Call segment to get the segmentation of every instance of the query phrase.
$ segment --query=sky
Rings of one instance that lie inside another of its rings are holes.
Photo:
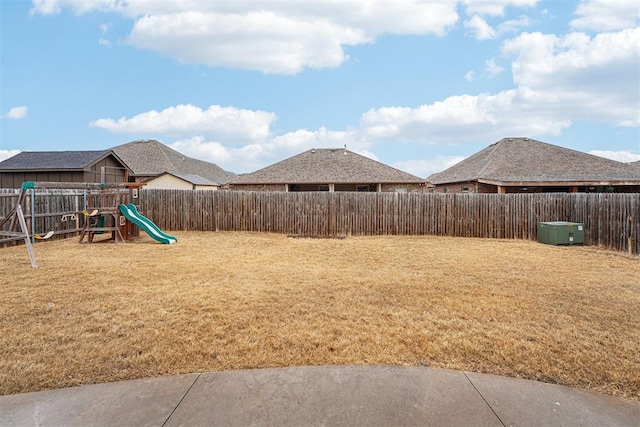
[[[310,149],[342,147],[423,178],[440,171],[506,137],[528,137],[560,146],[626,162],[640,160],[640,3],[636,0],[274,0],[0,0],[0,161],[23,151],[101,150],[139,139],[156,139],[190,157],[208,161],[236,173],[249,173]]]

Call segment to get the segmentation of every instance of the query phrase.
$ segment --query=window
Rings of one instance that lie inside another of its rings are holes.
[[[463,186],[462,188],[462,192],[464,193],[468,193],[469,191],[469,187],[467,186]]]
[[[318,186],[318,191],[329,191],[329,185],[327,184],[323,184]]]
[[[369,186],[367,185],[356,185],[356,191],[359,192],[368,192],[369,190]]]
[[[397,193],[407,193],[407,189],[405,188],[396,188],[395,191]]]

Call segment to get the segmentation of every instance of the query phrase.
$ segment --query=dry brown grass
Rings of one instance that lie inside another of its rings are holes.
[[[189,372],[304,365],[363,364],[421,365],[491,373],[538,380],[589,389],[640,400],[640,262],[638,258],[586,247],[555,247],[525,241],[422,237],[353,237],[341,240],[288,238],[282,235],[238,233],[177,233],[178,245],[160,245],[146,237],[128,244],[78,244],[76,239],[38,243],[35,248],[40,268],[30,269],[25,247],[0,248],[0,395],[84,384]]]

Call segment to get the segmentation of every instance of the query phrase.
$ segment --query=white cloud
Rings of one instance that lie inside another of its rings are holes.
[[[337,131],[332,131],[322,127],[315,131],[299,130],[278,136],[273,139],[273,145],[277,147],[284,147],[298,152],[301,148],[340,147],[345,145],[352,151],[357,152],[369,146],[368,142],[363,141],[361,136],[357,130]]]
[[[92,10],[111,11],[121,9],[122,3],[120,0],[32,0],[32,6],[30,13],[34,14],[37,13],[46,15],[59,13],[65,7],[73,9],[78,14],[83,14]]]
[[[504,68],[496,64],[495,60],[496,59],[492,58],[486,61],[485,62],[485,69],[489,76],[493,77],[503,72]]]
[[[422,142],[429,143],[455,143],[466,140],[472,135],[487,140],[496,140],[506,135],[556,135],[572,124],[568,117],[559,117],[540,103],[537,95],[525,89],[517,89],[491,94],[453,96],[432,104],[419,106],[415,108],[403,107],[386,107],[370,110],[362,115],[361,129],[370,138],[377,141]]]
[[[408,0],[334,0],[318,2],[309,0],[285,1],[234,1],[230,2],[197,0],[152,2],[147,0],[34,0],[32,12],[46,14],[57,13],[64,8],[70,8],[77,13],[84,13],[92,9],[122,13],[133,21],[133,27],[127,42],[139,47],[156,51],[184,62],[261,71],[265,73],[295,74],[307,68],[320,68],[337,67],[349,59],[343,47],[368,43],[385,34],[442,35],[457,22],[456,2]]]
[[[471,136],[486,140],[496,140],[506,135],[546,136],[559,134],[575,120],[583,119],[615,124],[621,126],[640,126],[640,83],[638,77],[638,68],[640,64],[640,28],[601,34],[591,37],[582,33],[571,33],[562,37],[537,33],[526,33],[505,42],[502,50],[505,55],[512,57],[512,73],[516,88],[493,93],[451,96],[441,101],[415,107],[384,107],[370,110],[363,114],[360,125],[363,132],[374,141],[420,142],[429,143],[454,143],[466,140]],[[490,60],[486,63],[488,72],[499,72],[499,67]]]
[[[7,159],[16,155],[22,151],[20,150],[4,150],[0,149],[0,161],[3,161]]]
[[[167,108],[159,112],[154,110],[139,114],[129,118],[123,117],[116,120],[103,118],[93,121],[90,125],[117,133],[150,134],[161,134],[179,137],[194,135],[201,135],[231,142],[238,142],[256,140],[263,140],[269,136],[269,127],[276,118],[274,113],[211,105],[205,110],[193,105],[187,104]]]
[[[28,107],[24,106],[18,106],[10,109],[7,113],[5,117],[9,119],[19,120],[20,119],[25,118],[28,113]]]
[[[515,20],[509,20],[502,22],[495,28],[490,25],[485,19],[478,15],[474,15],[463,23],[464,28],[468,30],[469,34],[478,40],[485,40],[496,39],[501,37],[508,33],[512,33],[520,31],[521,29],[530,25],[530,18],[523,16]]]
[[[179,140],[168,145],[188,156],[215,163],[227,170],[241,173],[252,172],[263,167],[312,148],[331,148],[347,146],[349,150],[377,160],[376,156],[369,150],[371,144],[362,140],[361,135],[356,131],[332,131],[322,128],[315,131],[299,130],[281,135],[258,142],[248,143],[244,145],[229,146],[220,142],[209,140],[199,136]]]
[[[425,178],[434,173],[437,173],[442,171],[465,159],[465,156],[437,156],[427,159],[420,159],[397,162],[391,165],[396,168],[405,171],[421,178]]]
[[[474,77],[474,71],[469,71],[464,75],[464,79],[469,82],[473,81]]]
[[[570,26],[579,30],[585,30],[606,31],[619,30],[634,27],[638,25],[640,18],[640,7],[637,0],[583,0],[579,4],[574,13],[577,17],[570,22]]]
[[[268,73],[297,74],[306,67],[317,68],[337,67],[347,59],[343,46],[367,43],[370,39],[363,30],[340,26],[325,20],[305,21],[277,15],[271,12],[252,12],[242,16],[194,12],[186,12],[177,15],[145,16],[137,21],[128,39],[130,43],[142,48],[153,50],[176,58],[185,63],[199,63],[214,67],[223,66],[241,69],[256,70]]]
[[[357,128],[342,131],[301,129],[275,136],[271,128],[276,119],[275,113],[216,106],[204,109],[191,105],[181,105],[116,119],[97,119],[92,125],[114,132],[169,136],[176,139],[172,146],[188,155],[211,161],[236,172],[249,172],[310,148],[337,147],[347,144],[349,149],[374,158],[373,147],[380,142],[421,142],[427,144],[452,144],[470,141],[495,141],[509,134],[537,137],[558,135],[575,120],[586,119],[626,126],[640,126],[640,84],[637,73],[640,62],[640,27],[617,32],[598,34],[571,33],[561,36],[536,33],[525,33],[504,42],[500,51],[511,63],[514,88],[492,93],[455,95],[430,104],[415,106],[387,106],[364,112]],[[127,5],[127,13],[136,19],[130,38],[131,42],[189,61],[253,69],[276,73],[296,73],[307,67],[336,67],[346,60],[343,45],[369,42],[385,32],[401,32],[376,9],[382,2],[372,2],[372,9],[339,14],[359,3],[354,0],[342,2],[265,2],[269,7],[260,13],[252,11],[252,2],[161,2],[153,4],[153,13],[145,14],[144,3],[132,0]],[[482,16],[502,16],[506,7],[535,5],[535,1],[506,1],[464,2],[480,24],[484,22],[496,37],[529,25],[529,18],[523,17],[491,27]],[[420,176],[445,169],[429,165],[435,159],[399,161],[395,166]],[[505,70],[494,58],[485,61],[485,72],[493,76]],[[425,31],[419,22],[403,21],[408,26],[404,31]],[[468,82],[474,80],[474,71],[468,71],[464,77]],[[447,29],[445,25],[432,29],[433,34]]]
[[[622,162],[628,163],[638,161],[640,161],[640,153],[635,153],[628,151],[615,151],[597,150],[593,150],[588,153],[590,154]]]
[[[479,40],[483,40],[494,39],[498,37],[497,32],[488,24],[486,20],[481,17],[475,14],[473,17],[463,23],[465,29],[469,30],[473,37]]]
[[[503,35],[507,33],[517,33],[523,28],[527,27],[531,25],[531,20],[526,16],[522,16],[517,19],[509,20],[503,22],[498,25],[498,31],[497,29],[499,35]]]
[[[100,25],[101,34],[103,35],[99,38],[99,45],[107,47],[111,46],[111,41],[106,38],[106,36],[110,29],[112,25],[109,23],[104,23]]]
[[[527,7],[535,7],[539,0],[462,0],[462,2],[466,7],[466,13],[469,15],[477,14],[477,15],[500,16],[504,16],[507,7],[516,7],[520,8]]]
[[[168,145],[180,152],[191,157],[215,163],[221,166],[224,164],[228,164],[233,158],[232,153],[234,149],[229,147],[225,147],[222,143],[214,141],[207,141],[203,136],[194,136],[194,137],[178,140]]]
[[[376,157],[369,149],[372,143],[365,139],[363,133],[356,129],[333,131],[322,127],[314,131],[301,129],[275,136],[269,128],[276,118],[274,113],[262,111],[243,110],[232,107],[211,106],[204,110],[194,105],[177,105],[158,112],[154,110],[138,114],[129,118],[95,120],[90,125],[116,133],[151,135],[158,138],[171,137],[175,138],[174,142],[169,144],[175,149],[189,156],[213,162],[232,171],[248,172],[258,169],[278,160],[312,148],[339,147],[346,145],[348,149],[371,158]]]
[[[374,160],[379,160],[372,150],[372,143],[364,139],[362,133],[357,130],[341,131],[332,131],[321,128],[315,131],[301,130],[287,133],[259,143],[252,143],[240,146],[228,146],[220,142],[212,141],[199,136],[178,140],[168,145],[174,149],[188,156],[215,163],[227,170],[242,173],[252,172],[284,159],[313,148],[340,148],[346,145],[349,150]],[[429,159],[415,159],[397,162],[391,166],[423,178],[433,173],[441,171],[464,159],[464,156],[436,156]]]
[[[504,43],[502,50],[505,55],[514,57],[512,64],[513,81],[520,87],[527,88],[536,93],[548,108],[575,118],[590,119],[612,123],[622,126],[640,126],[640,81],[638,77],[638,69],[640,65],[640,27],[613,33],[604,33],[591,37],[583,33],[571,33],[564,36],[548,35],[537,33],[526,33]]]

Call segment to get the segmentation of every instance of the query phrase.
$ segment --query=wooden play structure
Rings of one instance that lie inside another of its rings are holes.
[[[12,240],[23,239],[27,248],[31,264],[33,268],[37,268],[37,263],[32,245],[31,237],[28,230],[22,208],[22,203],[24,199],[24,192],[21,191],[18,197],[18,201],[13,210],[0,221],[0,237],[4,238],[1,240]],[[3,231],[2,229],[6,222],[10,224],[8,231]],[[21,230],[18,230],[18,225]]]
[[[119,206],[134,203],[137,198],[141,184],[137,183],[87,183],[30,181],[24,183],[18,192],[15,204],[8,214],[0,219],[0,243],[11,241],[24,240],[33,268],[37,266],[32,244],[37,240],[44,240],[54,237],[65,237],[80,234],[79,243],[110,242],[120,243],[139,235],[139,230],[119,212]]]

